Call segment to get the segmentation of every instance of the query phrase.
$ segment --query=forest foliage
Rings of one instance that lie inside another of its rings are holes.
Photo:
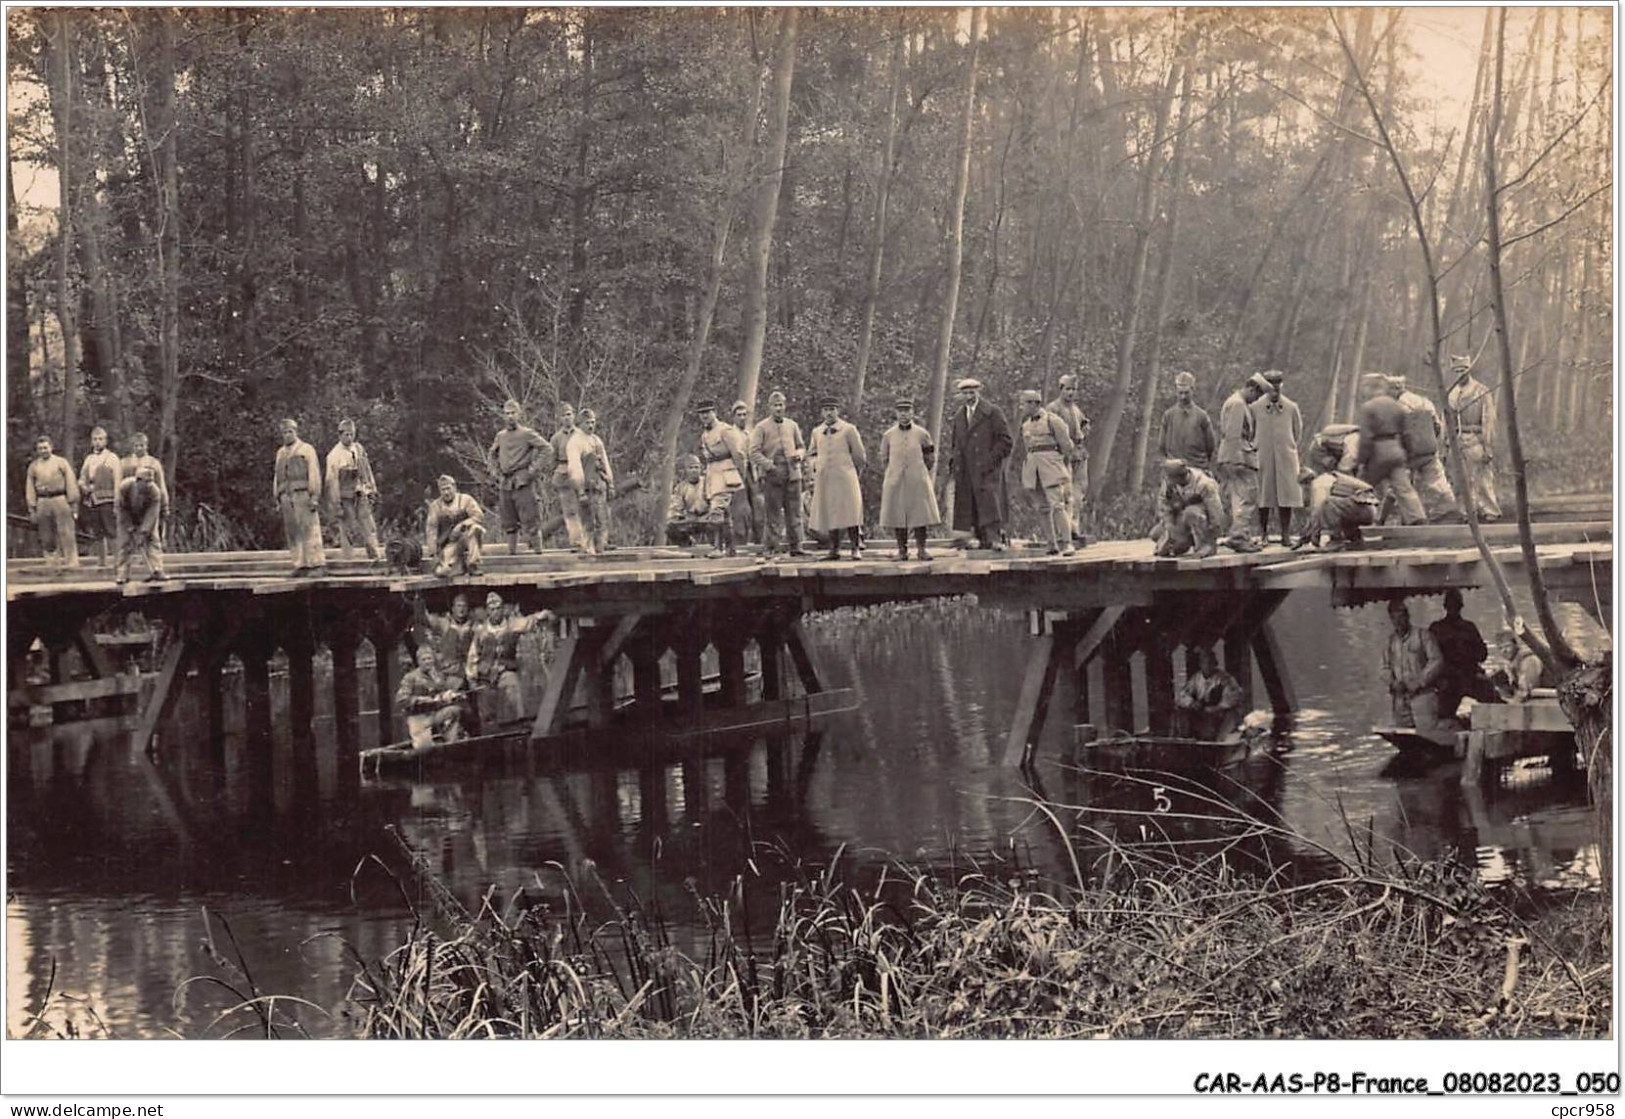
[[[149,433],[189,517],[202,505],[245,538],[277,542],[268,488],[276,418],[289,413],[323,452],[352,415],[381,475],[384,517],[405,521],[443,469],[488,497],[483,455],[504,397],[516,395],[545,428],[558,400],[595,407],[619,472],[663,478],[671,434],[685,450],[694,428],[667,422],[699,396],[762,398],[780,388],[805,423],[826,392],[846,397],[863,432],[878,436],[895,395],[931,396],[937,377],[978,376],[998,403],[1076,372],[1091,417],[1097,494],[1121,493],[1144,468],[1147,421],[1169,403],[1174,370],[1195,371],[1202,403],[1215,407],[1247,371],[1281,367],[1309,425],[1347,416],[1358,371],[1422,372],[1425,363],[1424,278],[1405,203],[1374,143],[1327,13],[1311,9],[984,9],[974,24],[969,9],[11,9],[9,15],[8,489],[17,512],[22,461],[37,430],[77,459],[92,423]],[[1505,238],[1514,370],[1530,433],[1598,436],[1611,426],[1611,11],[1552,7],[1520,13],[1499,108]],[[1355,52],[1420,180],[1440,245],[1450,351],[1478,354],[1481,378],[1499,379],[1485,280],[1481,153],[1491,93],[1484,66],[1456,105],[1424,94],[1428,47],[1411,14],[1344,15]]]

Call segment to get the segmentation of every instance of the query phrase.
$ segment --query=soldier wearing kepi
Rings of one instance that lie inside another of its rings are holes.
[[[806,453],[806,443],[798,423],[785,415],[786,399],[782,392],[775,391],[768,396],[769,415],[752,428],[748,446],[748,455],[762,484],[763,543],[770,554],[777,550],[781,521],[785,535],[787,553],[792,556],[805,555],[800,545],[802,536],[801,495],[803,480],[802,464]]]
[[[48,559],[70,568],[79,567],[75,522],[81,496],[77,480],[67,460],[53,453],[51,439],[41,435],[35,442],[35,456],[30,462],[25,475],[25,496],[29,514],[35,525],[43,552]]]
[[[880,465],[884,477],[879,516],[880,527],[894,532],[897,544],[896,561],[906,561],[908,539],[911,532],[916,542],[916,558],[923,561],[931,558],[925,546],[927,529],[942,522],[931,478],[936,449],[929,433],[915,420],[913,399],[903,397],[894,402],[894,411],[897,422],[883,434],[880,446]]]
[[[853,559],[862,559],[861,529],[863,510],[859,475],[866,464],[865,450],[857,428],[839,418],[839,401],[829,398],[822,402],[822,422],[812,430],[808,457],[815,462],[810,528],[815,532],[828,534],[830,542],[826,560],[838,560],[841,535],[845,532],[850,539]]]
[[[1087,441],[1090,431],[1090,421],[1077,402],[1078,378],[1075,374],[1064,374],[1060,379],[1060,395],[1045,406],[1048,411],[1058,416],[1066,423],[1068,434],[1074,444],[1074,453],[1070,464],[1072,473],[1072,504],[1069,511],[1074,541],[1080,544],[1086,543],[1084,515],[1089,486]]]
[[[1177,556],[1194,549],[1194,558],[1200,559],[1212,556],[1216,550],[1215,542],[1222,513],[1217,483],[1208,474],[1177,459],[1170,459],[1163,462],[1164,484],[1158,498],[1164,536],[1155,553],[1159,556]]]
[[[1364,398],[1359,411],[1359,442],[1356,461],[1358,476],[1376,488],[1380,498],[1392,493],[1403,525],[1423,524],[1426,516],[1412,481],[1404,443],[1405,410],[1391,395],[1388,378],[1381,374],[1367,374],[1360,379]]]
[[[1075,451],[1064,421],[1043,408],[1041,394],[1035,390],[1025,390],[1019,395],[1023,413],[1020,429],[1025,451],[1022,472],[1023,488],[1039,495],[1044,505],[1050,555],[1075,553],[1070,520],[1071,496],[1071,473],[1067,465]]]
[[[705,492],[704,474],[701,462],[697,456],[688,453],[678,460],[675,480],[668,504],[666,534],[668,543],[677,546],[690,546],[698,539],[709,538],[712,534],[712,526],[708,518],[709,505]]]
[[[472,495],[458,492],[454,477],[442,474],[438,480],[439,497],[428,502],[425,535],[425,554],[437,556],[436,576],[444,578],[456,572],[476,576],[481,573],[481,553],[484,512]]]
[[[1256,424],[1259,455],[1259,499],[1261,536],[1267,543],[1269,509],[1277,509],[1282,545],[1290,547],[1292,511],[1303,506],[1302,486],[1299,480],[1300,466],[1297,449],[1302,435],[1302,420],[1299,405],[1281,392],[1285,374],[1279,370],[1269,370],[1262,375],[1268,386],[1266,394],[1253,408]]]
[[[299,438],[297,422],[289,417],[280,422],[281,444],[275,458],[273,496],[282,516],[285,538],[293,564],[293,576],[327,574],[319,513],[322,480],[316,450]]]
[[[576,431],[576,414],[572,405],[562,402],[558,411],[558,426],[550,440],[550,446],[553,459],[553,486],[558,500],[570,548],[582,548],[584,537],[576,491],[570,479],[568,461],[568,446]]]
[[[353,543],[359,540],[365,547],[369,559],[376,561],[380,558],[380,549],[372,507],[378,496],[376,479],[364,448],[355,438],[356,425],[354,420],[346,418],[339,423],[339,441],[327,454],[325,476],[325,492],[329,513],[337,517],[342,559],[349,560]]]
[[[1398,374],[1388,377],[1390,393],[1404,410],[1402,442],[1405,448],[1412,482],[1422,504],[1427,519],[1431,524],[1462,520],[1454,492],[1440,459],[1442,424],[1438,411],[1431,400],[1408,389],[1406,375]]]
[[[974,378],[965,378],[956,383],[961,405],[952,410],[948,469],[954,485],[953,528],[956,532],[974,533],[980,546],[998,551],[1006,550],[1001,538],[1003,515],[1003,465],[1015,445],[1003,411],[992,403],[981,399],[982,383]]]
[[[696,406],[702,427],[699,441],[698,456],[704,465],[708,515],[712,525],[713,549],[708,558],[733,557],[736,553],[732,506],[735,500],[744,500],[744,474],[747,464],[746,443],[742,433],[730,425],[718,422],[716,403],[706,399]]]
[[[1471,478],[1472,500],[1480,520],[1488,522],[1500,520],[1501,511],[1496,494],[1494,474],[1493,440],[1497,429],[1496,397],[1484,384],[1472,376],[1473,359],[1464,355],[1453,355],[1451,359],[1451,368],[1456,380],[1448,395],[1448,408],[1456,423],[1460,448]]]
[[[149,569],[148,582],[165,581],[162,547],[158,529],[163,511],[163,497],[157,486],[151,466],[140,466],[134,477],[122,480],[113,505],[117,519],[118,553],[114,581],[121,585],[127,583],[132,560],[138,553],[142,555]]]
[[[1195,376],[1187,371],[1181,371],[1175,376],[1176,403],[1164,412],[1161,441],[1161,452],[1164,459],[1179,458],[1196,468],[1207,470],[1219,443],[1208,413],[1194,402]]]
[[[123,478],[120,460],[108,447],[107,432],[98,425],[91,432],[91,451],[85,458],[80,468],[78,483],[82,498],[81,521],[87,532],[98,543],[99,563],[104,567],[116,553],[118,534],[118,520],[114,502]]]
[[[1259,551],[1260,546],[1252,537],[1252,526],[1257,518],[1259,463],[1256,420],[1253,406],[1269,390],[1269,384],[1260,373],[1254,373],[1225,400],[1220,412],[1218,449],[1216,459],[1216,480],[1220,483],[1222,505],[1229,524],[1228,535],[1224,543],[1234,551],[1246,553]]]
[[[487,453],[495,461],[498,475],[498,515],[510,554],[517,554],[520,533],[539,553],[542,549],[537,484],[537,478],[545,473],[550,460],[562,463],[561,447],[556,439],[552,444],[533,429],[521,424],[522,405],[510,398],[502,407],[503,427],[497,432]],[[567,529],[575,515],[575,496],[572,490],[567,496],[560,492]],[[576,533],[571,535],[571,545],[578,544]]]

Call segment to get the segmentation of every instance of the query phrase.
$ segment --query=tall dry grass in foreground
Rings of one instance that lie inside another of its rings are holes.
[[[1237,872],[1225,856],[1181,857],[1173,849],[1113,846],[1070,887],[1046,882],[1008,854],[951,877],[892,865],[863,889],[797,864],[779,884],[775,927],[759,938],[741,920],[751,880],[737,878],[729,898],[693,898],[709,934],[702,952],[678,951],[661,914],[603,882],[589,864],[580,883],[558,873],[564,901],[554,910],[521,907],[487,895],[477,912],[467,912],[436,883],[445,934],[422,918],[407,942],[384,959],[363,962],[352,992],[360,1034],[367,1037],[1026,1038],[1604,1036],[1610,1025],[1610,913],[1600,897],[1586,893],[1531,908],[1483,889],[1466,870],[1396,858],[1384,871],[1366,863],[1322,880],[1297,883]],[[602,895],[614,917],[590,921],[577,887]]]

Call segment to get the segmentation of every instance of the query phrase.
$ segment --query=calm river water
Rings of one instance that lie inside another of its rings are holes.
[[[546,769],[521,761],[484,774],[360,785],[336,761],[329,722],[320,723],[315,750],[299,750],[278,735],[271,781],[257,780],[242,742],[211,743],[199,729],[200,697],[183,700],[155,765],[120,742],[12,737],[8,749],[7,1030],[18,1036],[50,995],[49,1022],[95,1036],[219,1036],[240,1022],[213,1020],[236,996],[190,977],[212,975],[265,993],[296,994],[332,1012],[300,1011],[300,1022],[319,1036],[349,1032],[340,1010],[354,970],[348,952],[379,956],[401,943],[423,898],[400,844],[416,849],[466,905],[486,896],[558,902],[561,867],[659,903],[678,936],[698,937],[697,895],[722,894],[743,877],[745,918],[756,932],[771,929],[779,882],[792,876],[795,861],[822,865],[841,858],[847,873],[865,878],[890,859],[943,868],[1010,856],[1066,879],[1063,849],[1018,774],[999,764],[1030,640],[1022,616],[958,604],[815,620],[811,631],[832,684],[856,688],[863,705],[808,736],[728,743],[679,763]],[[1531,773],[1483,796],[1460,789],[1454,769],[1407,777],[1384,775],[1394,751],[1367,731],[1388,718],[1377,674],[1386,617],[1377,609],[1334,611],[1321,596],[1297,594],[1275,618],[1301,709],[1284,749],[1211,781],[1223,800],[1296,833],[1251,852],[1311,873],[1352,842],[1475,863],[1484,877],[1582,885],[1595,877],[1596,854],[1583,787]],[[1220,810],[1174,780],[1161,789],[1081,777],[1058,764],[1069,720],[1053,715],[1041,746],[1041,790],[1052,801],[1091,808],[1065,819],[1138,839],[1147,827],[1180,839],[1211,842],[1220,827],[1187,818]],[[1474,592],[1466,611],[1493,637],[1494,600]],[[1436,598],[1417,611],[1425,623],[1438,615]]]

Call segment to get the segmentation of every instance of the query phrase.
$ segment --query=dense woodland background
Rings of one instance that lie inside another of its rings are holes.
[[[1173,371],[1192,369],[1211,408],[1251,369],[1281,367],[1310,427],[1349,415],[1356,371],[1403,371],[1429,390],[1423,266],[1406,204],[1354,78],[1364,76],[1419,186],[1442,274],[1448,351],[1478,354],[1480,377],[1497,382],[1484,253],[1484,129],[1497,108],[1510,339],[1526,444],[1583,484],[1609,485],[1612,414],[1611,10],[1524,9],[1509,26],[1499,101],[1487,15],[1474,87],[1453,107],[1418,94],[1428,64],[1409,16],[1396,11],[1234,9],[652,9],[12,9],[9,13],[7,380],[10,509],[19,512],[22,465],[39,430],[78,464],[91,424],[148,432],[178,495],[175,530],[183,542],[280,544],[268,492],[277,416],[292,415],[324,454],[343,415],[356,417],[384,484],[383,515],[405,526],[435,474],[451,468],[487,498],[481,459],[505,395],[516,394],[546,431],[558,399],[596,407],[617,468],[651,479],[647,505],[619,516],[622,538],[653,534],[673,451],[693,443],[692,398],[760,399],[780,387],[805,423],[834,390],[873,443],[900,391],[940,404],[946,380],[975,374],[1007,408],[1015,390],[1082,374],[1098,497],[1141,488],[1152,420],[1170,400]]]

